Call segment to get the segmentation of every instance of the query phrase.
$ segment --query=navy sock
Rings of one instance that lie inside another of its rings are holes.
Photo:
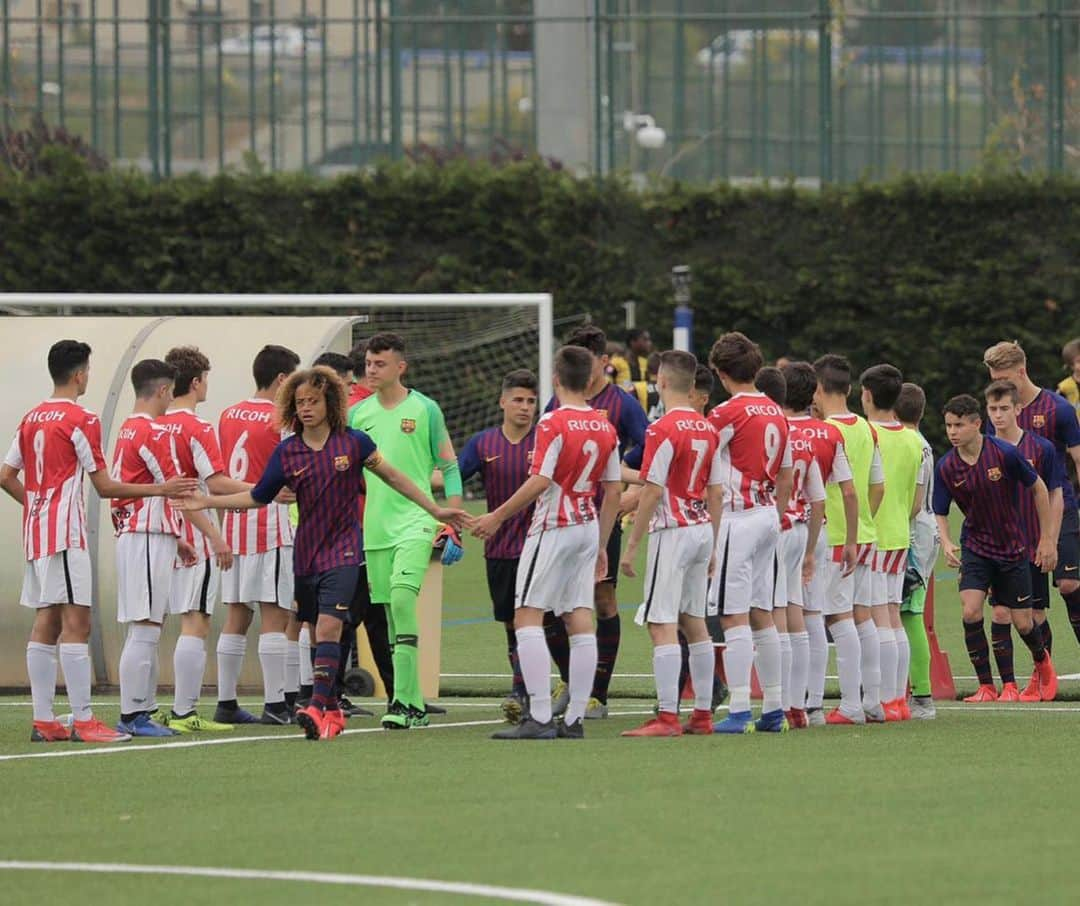
[[[989,662],[989,648],[984,629],[984,621],[981,619],[974,622],[963,621],[966,647],[972,664],[981,685],[993,685],[993,680]]]
[[[617,613],[611,617],[597,619],[596,633],[598,653],[598,661],[592,696],[606,704],[608,697],[608,689],[618,654],[621,638],[621,617]]]
[[[526,694],[523,678],[521,673],[517,650],[516,632],[512,621],[504,623],[507,640],[508,659],[512,670],[512,693],[522,695]]]
[[[1015,683],[1012,633],[1011,623],[1001,624],[992,622],[992,638],[993,652],[1002,683]]]
[[[1080,589],[1076,589],[1068,594],[1062,596],[1066,604],[1070,623],[1078,641],[1080,641]]]
[[[1040,626],[1043,644],[1047,654],[1052,654],[1053,634],[1049,619],[1046,619]]]
[[[1027,634],[1019,633],[1021,638],[1029,649],[1035,662],[1039,663],[1045,660],[1046,656],[1046,652],[1043,644],[1041,631],[1037,627],[1033,627]]]
[[[569,683],[569,638],[562,618],[549,611],[544,614],[544,630],[548,648],[552,658],[556,665],[562,682]]]
[[[313,691],[311,703],[322,710],[336,710],[338,705],[334,688],[340,656],[340,644],[336,642],[320,642],[316,647],[316,653],[313,671]]]

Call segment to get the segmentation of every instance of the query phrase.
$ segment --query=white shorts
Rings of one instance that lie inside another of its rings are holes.
[[[161,624],[168,609],[174,562],[177,551],[177,538],[171,534],[123,533],[116,540],[117,589],[117,618],[120,624],[145,620]]]
[[[243,604],[254,610],[260,603],[272,603],[283,609],[292,610],[294,597],[293,550],[291,546],[277,548],[265,552],[235,556],[232,567],[221,576],[221,601],[227,604]]]
[[[802,570],[805,557],[805,550],[809,526],[805,523],[794,523],[791,528],[782,532],[777,546],[774,597],[774,607],[785,607],[790,604],[802,607],[804,599],[802,580]]]
[[[92,573],[89,553],[85,549],[73,548],[27,562],[25,570],[20,604],[35,609],[64,604],[92,605]]]
[[[748,511],[724,514],[717,541],[715,573],[709,587],[707,616],[748,614],[752,607],[771,612],[773,605],[775,554],[780,534],[779,517],[774,507],[759,507]]]
[[[822,596],[820,600],[822,614],[827,615],[837,615],[852,612],[855,586],[855,573],[843,576],[844,564],[834,559],[834,549],[827,546],[823,560],[817,564],[817,573],[821,578]]]
[[[921,577],[927,584],[937,561],[939,542],[936,526],[928,524],[917,517],[914,524],[909,561],[916,569]]]
[[[558,615],[568,613],[577,608],[593,608],[596,563],[599,547],[599,527],[596,520],[585,523],[544,530],[527,537],[519,560],[515,591],[515,608],[530,607],[553,612]]]
[[[812,612],[823,612],[827,585],[829,577],[828,566],[832,553],[832,549],[828,543],[827,534],[823,525],[819,536],[815,554],[815,570],[811,581],[804,590],[804,597],[803,606],[804,610]]]
[[[708,566],[712,551],[712,524],[701,524],[692,526],[665,529],[649,534],[646,572],[644,582],[645,601],[638,608],[634,621],[639,625],[652,624],[676,624],[681,613],[704,619],[708,581]]]
[[[907,566],[907,550],[879,551],[875,550],[874,559],[873,591],[874,597],[871,603],[875,606],[890,604],[898,604],[902,602],[904,580]]]
[[[874,574],[871,562],[856,564],[853,576],[854,580],[853,603],[863,606],[873,606],[877,589],[875,589]]]
[[[189,567],[174,567],[171,582],[169,598],[169,613],[176,615],[196,612],[212,615],[219,591],[221,574],[214,558],[212,556]]]

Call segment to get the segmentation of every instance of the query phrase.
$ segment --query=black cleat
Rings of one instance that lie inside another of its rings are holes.
[[[438,705],[429,703],[425,703],[425,709],[428,715],[444,715],[447,713],[447,709]]]
[[[340,709],[346,718],[357,717],[375,717],[374,712],[355,704],[345,696],[339,696],[338,699]]]
[[[294,724],[294,719],[287,707],[283,710],[276,710],[264,707],[262,714],[258,722],[262,725],[279,726],[289,726]]]
[[[410,728],[409,708],[399,701],[394,700],[389,706],[381,721],[382,728],[393,730],[402,730]]]
[[[557,726],[557,736],[561,739],[584,739],[584,731],[583,720],[579,720],[572,723],[567,723],[563,720],[558,721]]]
[[[502,740],[548,740],[555,739],[557,735],[556,726],[552,720],[545,723],[540,723],[530,717],[517,725],[494,733],[491,738]]]

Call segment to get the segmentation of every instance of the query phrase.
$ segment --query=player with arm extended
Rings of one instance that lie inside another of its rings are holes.
[[[1017,421],[1022,430],[1045,437],[1053,443],[1064,466],[1071,460],[1075,469],[1080,472],[1080,425],[1076,409],[1063,397],[1053,391],[1039,388],[1028,376],[1025,353],[1018,343],[1002,341],[986,350],[984,360],[992,380],[1007,380],[1016,385],[1019,393],[1020,410]],[[1058,534],[1058,554],[1053,576],[1054,582],[1066,605],[1070,623],[1076,637],[1080,642],[1080,517],[1075,489],[1069,481],[1062,486],[1063,500],[1062,522]],[[1049,619],[1041,622],[1044,644],[1049,649],[1053,647]],[[991,424],[988,433],[993,433]]]
[[[488,511],[496,510],[528,480],[535,442],[535,419],[538,406],[538,382],[536,376],[527,370],[515,370],[504,376],[499,403],[503,416],[502,424],[471,436],[457,458],[462,482],[477,474],[482,476]],[[514,597],[518,564],[534,509],[529,506],[521,510],[503,524],[495,535],[485,541],[484,552],[488,587],[495,619],[503,624],[506,633],[508,657],[513,675],[511,692],[501,707],[509,723],[519,723],[527,710],[527,697],[517,654],[517,643],[514,625]]]
[[[903,425],[896,416],[895,406],[904,382],[901,372],[891,364],[879,364],[866,369],[860,377],[862,407],[876,434],[885,477],[885,493],[874,518],[877,537],[872,578],[875,584],[872,612],[879,638],[881,661],[881,700],[887,721],[911,719],[906,695],[910,658],[910,649],[900,614],[910,541],[911,521],[924,504],[927,484],[923,468],[923,445],[918,435]]]
[[[905,381],[895,406],[896,417],[907,427],[917,432],[922,444],[923,458],[918,483],[926,488],[922,505],[912,521],[910,546],[901,613],[901,619],[910,650],[910,667],[911,699],[908,706],[913,719],[935,719],[936,715],[930,678],[930,655],[928,634],[923,616],[927,591],[937,560],[939,545],[936,522],[932,509],[934,458],[932,447],[918,429],[924,413],[926,398],[922,387]]]
[[[1031,615],[1032,587],[1027,555],[1028,545],[1019,508],[1019,495],[1033,495],[1040,533],[1034,560],[1043,571],[1051,571],[1056,558],[1050,503],[1046,485],[1014,445],[980,434],[981,420],[978,401],[965,394],[949,400],[944,408],[946,431],[953,449],[938,461],[935,474],[933,507],[947,564],[959,570],[959,586],[966,646],[980,683],[979,691],[965,701],[993,701],[997,699],[989,662],[989,654],[983,621],[983,608],[988,589],[993,588],[996,604],[1013,612],[1013,623],[1031,652],[1038,672],[1040,697],[1048,701],[1056,697],[1057,675]],[[953,501],[965,516],[959,546],[953,543],[947,516]]]
[[[996,437],[1014,446],[1037,473],[1047,487],[1051,510],[1051,531],[1056,549],[1057,541],[1056,533],[1061,526],[1063,502],[1062,484],[1067,483],[1062,463],[1053,444],[1045,438],[1019,427],[1019,394],[1015,385],[1007,381],[994,381],[984,391],[988,419],[993,426]],[[1013,665],[1012,628],[1014,616],[1020,612],[998,605],[991,590],[991,600],[993,604],[991,644],[1002,681],[1002,689],[998,701],[1041,701],[1040,674],[1035,670],[1027,687],[1021,693],[1016,686]],[[1049,603],[1049,576],[1034,561],[1040,537],[1040,525],[1033,498],[1027,494],[1020,494],[1019,507],[1028,549],[1032,591],[1032,615],[1045,647],[1047,638],[1043,635],[1039,617],[1044,621]]]
[[[88,474],[95,490],[103,499],[119,493],[133,498],[178,494],[195,489],[195,482],[178,478],[145,484],[120,483],[109,476],[102,450],[101,424],[98,416],[77,403],[88,389],[91,347],[77,340],[60,340],[48,350],[48,369],[53,382],[53,394],[25,415],[0,469],[0,486],[23,508],[22,531],[26,567],[20,604],[35,609],[34,622],[27,648],[27,664],[33,707],[31,741],[115,742],[129,739],[131,735],[113,730],[94,717],[91,707],[92,671],[89,650],[92,568],[88,552],[83,477]],[[56,720],[53,709],[58,664],[62,667],[73,716],[71,730]]]
[[[218,703],[214,720],[230,723],[261,723],[271,725],[290,724],[289,705],[295,701],[298,689],[300,654],[295,632],[292,639],[287,636],[293,604],[293,531],[286,504],[274,502],[256,512],[225,510],[222,532],[234,555],[234,567],[221,576],[221,597],[226,606],[226,620],[217,641]],[[279,388],[300,363],[299,355],[283,346],[264,345],[251,365],[256,388],[252,396],[223,410],[218,427],[222,458],[231,479],[251,486],[260,478],[283,435],[276,421],[275,400]],[[261,613],[258,653],[264,684],[264,707],[260,719],[240,708],[237,702],[237,688],[247,644],[246,636],[256,609]]]
[[[435,519],[458,521],[465,515],[459,510],[440,508],[401,472],[391,466],[365,433],[347,428],[347,388],[332,370],[321,366],[292,374],[282,386],[277,402],[279,423],[295,432],[278,445],[257,485],[249,491],[228,495],[198,496],[181,501],[185,510],[217,508],[253,509],[271,504],[285,486],[295,492],[301,517],[294,540],[294,569],[300,621],[316,624],[316,650],[313,697],[309,706],[297,712],[296,719],[309,739],[331,739],[340,734],[345,722],[334,693],[342,625],[349,611],[361,573],[362,533],[355,502],[364,468],[381,479],[387,487],[409,499]]]
[[[715,670],[714,647],[704,620],[709,572],[723,508],[722,466],[716,430],[692,408],[690,400],[698,361],[688,352],[670,351],[662,353],[657,382],[666,413],[647,429],[641,472],[645,482],[631,534],[619,565],[625,575],[633,577],[636,554],[644,534],[649,532],[644,601],[639,608],[634,622],[647,626],[653,645],[653,665],[659,704],[657,717],[621,735],[633,737],[712,733],[712,680]],[[680,627],[688,642],[690,671],[695,695],[694,712],[685,728],[678,721],[681,657],[677,634]]]
[[[555,355],[555,389],[561,407],[544,415],[537,424],[534,454],[529,478],[505,503],[474,522],[473,535],[486,539],[492,537],[506,521],[531,504],[536,504],[516,576],[515,615],[518,657],[529,700],[529,716],[518,725],[494,734],[495,739],[584,738],[583,723],[597,666],[597,640],[593,624],[595,579],[607,573],[606,545],[618,515],[620,476],[617,433],[611,423],[590,408],[586,395],[596,359],[588,350],[565,345]],[[557,728],[553,720],[549,660],[543,625],[546,611],[552,611],[567,624],[570,651],[569,702],[563,720]],[[602,503],[597,513],[596,488],[602,486]]]
[[[718,430],[724,494],[723,518],[716,541],[714,577],[709,589],[707,614],[721,613],[725,639],[724,664],[731,695],[729,716],[715,725],[715,732],[734,734],[758,731],[783,732],[789,728],[782,707],[782,666],[779,636],[772,617],[775,557],[780,531],[780,515],[789,503],[793,479],[787,421],[781,408],[754,388],[754,380],[763,363],[759,347],[740,332],[722,334],[708,355],[711,368],[731,398],[712,410],[707,420]],[[750,709],[751,668],[756,663],[764,694],[761,716],[755,724]]]
[[[367,478],[364,537],[372,604],[388,608],[388,623],[393,653],[393,697],[381,724],[390,729],[407,729],[428,724],[427,711],[420,688],[418,641],[417,600],[437,537],[446,537],[442,563],[449,565],[460,559],[462,550],[453,528],[441,528],[422,507],[396,493],[375,473]],[[350,410],[350,425],[366,433],[430,499],[432,471],[437,468],[442,472],[449,507],[455,508],[461,505],[462,487],[456,456],[441,409],[435,401],[401,382],[407,367],[405,341],[400,335],[381,332],[369,338],[366,351],[366,376],[374,394]]]

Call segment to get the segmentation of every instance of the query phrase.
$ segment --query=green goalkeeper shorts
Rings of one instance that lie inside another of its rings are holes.
[[[927,589],[924,585],[919,585],[911,589],[910,593],[905,596],[900,609],[902,613],[922,614],[924,611]]]
[[[418,538],[404,541],[393,547],[366,551],[367,572],[371,593],[371,602],[378,604],[389,604],[393,587],[405,587],[419,593],[432,553],[432,541],[428,538]]]

